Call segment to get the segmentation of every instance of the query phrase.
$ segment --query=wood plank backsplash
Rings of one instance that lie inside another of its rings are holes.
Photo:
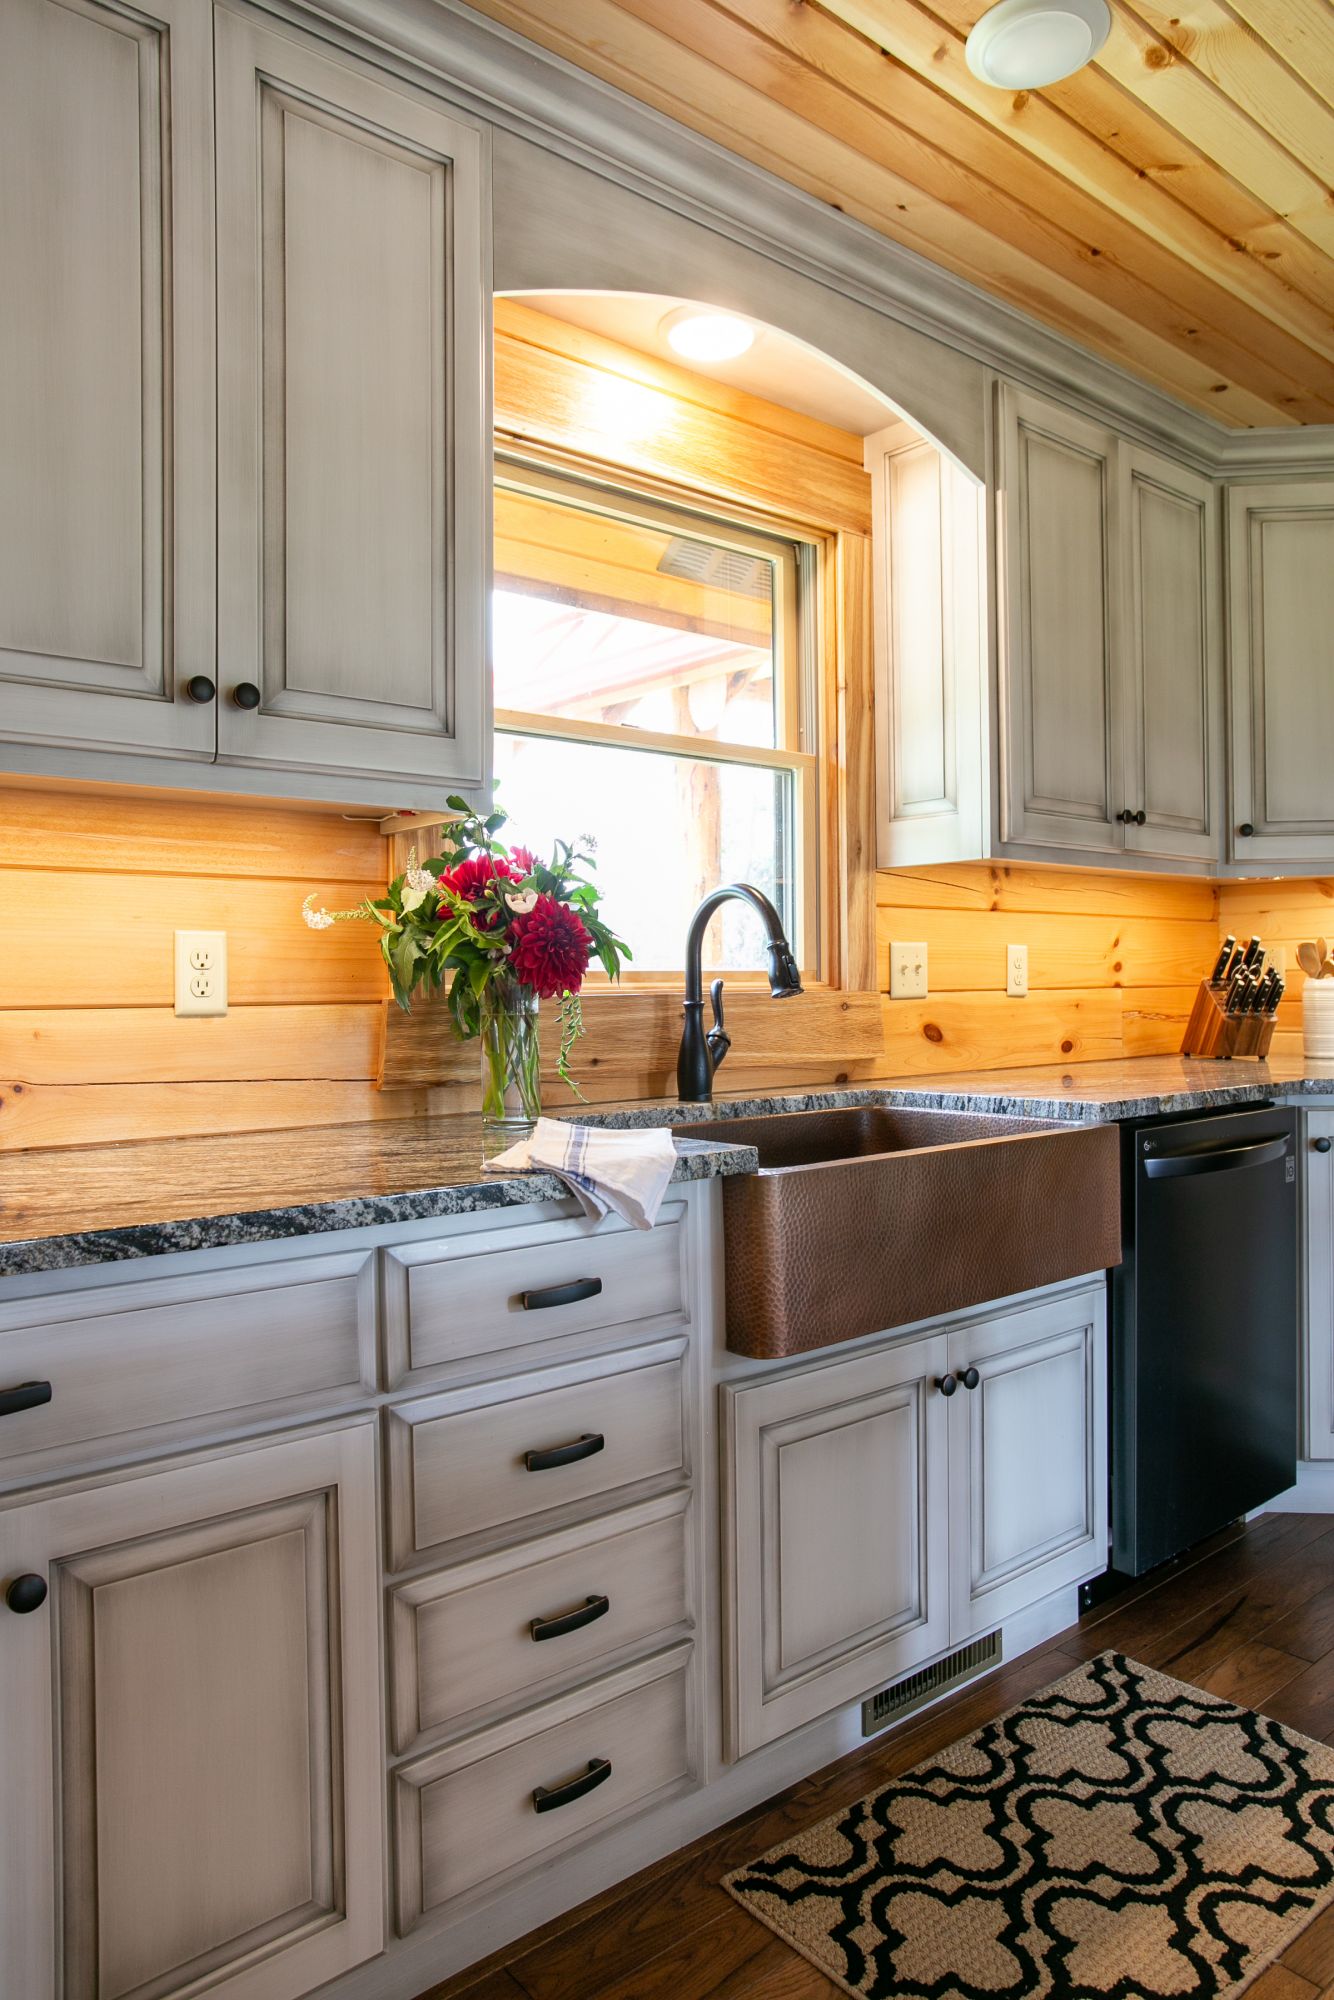
[[[927,943],[929,998],[883,1001],[886,1074],[901,1075],[1062,1062],[1070,1064],[1176,1051],[1195,988],[1217,952],[1218,900],[1215,885],[1204,881],[978,862],[945,868],[879,872],[877,879],[877,984],[888,995],[891,941]],[[1015,1000],[1005,994],[1006,947],[1013,943],[1029,947],[1029,995]]]
[[[1234,934],[1241,940],[1258,933],[1271,951],[1277,946],[1283,956],[1286,987],[1273,1046],[1276,1053],[1298,1054],[1301,1047],[1301,993],[1306,980],[1296,960],[1297,944],[1322,936],[1334,941],[1334,877],[1229,882],[1220,886],[1219,935]]]
[[[0,806],[0,1150],[400,1117],[476,1103],[474,1051],[457,1049],[444,1069],[453,1084],[434,1091],[409,1070],[401,1087],[375,1089],[386,986],[371,932],[352,925],[314,934],[300,922],[300,900],[312,888],[332,906],[354,902],[386,879],[387,849],[373,824],[328,811],[192,797],[7,785]],[[1193,991],[1224,930],[1257,931],[1285,948],[1291,989],[1282,1024],[1295,1041],[1301,1020],[1295,942],[1334,929],[1334,880],[1226,884],[996,863],[878,874],[875,940],[884,1052],[868,1050],[864,999],[824,994],[779,1010],[764,993],[734,988],[735,1051],[726,1076],[735,1088],[1057,1062],[1075,1063],[1176,1050]],[[592,1100],[670,1091],[675,996],[588,995],[588,1033],[577,1064]],[[172,1009],[173,931],[178,927],[226,928],[230,945],[230,1013],[221,1019],[177,1020]],[[891,940],[926,942],[931,992],[925,1001],[888,1000]],[[1004,995],[1005,947],[1028,945],[1030,994],[1020,1001]],[[549,1102],[565,1109],[569,1095],[549,1076]]]
[[[358,1121],[424,1110],[427,1095],[418,1089],[380,1094],[374,1086],[385,981],[370,929],[349,925],[316,935],[301,922],[300,903],[310,888],[335,908],[353,903],[384,884],[385,844],[375,824],[329,811],[188,796],[29,787],[7,783],[0,801],[0,1149]],[[180,926],[228,931],[230,1012],[219,1019],[178,1019],[173,1012],[173,931]]]

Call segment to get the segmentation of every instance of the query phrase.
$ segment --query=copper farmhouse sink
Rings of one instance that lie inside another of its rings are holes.
[[[753,1358],[779,1358],[936,1316],[1120,1263],[1119,1137],[1116,1128],[932,1109],[859,1106],[691,1123],[690,1136],[757,1148],[759,1172],[724,1180],[727,1346]]]

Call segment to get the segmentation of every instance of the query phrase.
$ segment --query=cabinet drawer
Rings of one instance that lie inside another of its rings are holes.
[[[395,1826],[398,1929],[406,1933],[429,1911],[485,1884],[496,1889],[515,1871],[644,1805],[691,1776],[693,1761],[689,1690],[690,1646],[685,1644],[545,1706],[539,1716],[518,1719],[400,1768],[395,1775]]]
[[[572,1528],[538,1542],[399,1586],[393,1594],[391,1618],[393,1735],[396,1751],[407,1751],[419,1737],[467,1716],[537,1695],[633,1645],[669,1633],[688,1619],[687,1494],[673,1493]]]
[[[398,1406],[389,1412],[390,1544],[394,1567],[450,1543],[685,1469],[685,1339],[676,1339]]]
[[[615,1222],[568,1221],[464,1235],[387,1251],[385,1263],[386,1364],[389,1386],[468,1357],[491,1355],[614,1326],[626,1326],[685,1313],[685,1203],[666,1203],[654,1230],[642,1233]]]
[[[374,1272],[371,1252],[276,1260],[250,1269],[217,1271],[94,1287],[0,1305],[0,1390],[33,1381],[50,1383],[50,1401],[0,1418],[0,1479],[41,1464],[58,1449],[64,1471],[72,1447],[87,1446],[87,1459],[131,1448],[138,1433],[157,1435],[188,1421],[195,1442],[201,1421],[232,1425],[313,1398],[330,1407],[356,1400],[374,1390]]]

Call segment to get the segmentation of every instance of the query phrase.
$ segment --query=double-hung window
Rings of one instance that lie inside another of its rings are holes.
[[[524,459],[501,457],[497,467],[494,628],[496,779],[513,816],[513,836],[539,850],[573,831],[593,835],[607,921],[632,944],[634,979],[679,972],[688,920],[702,895],[721,883],[748,880],[774,900],[806,975],[818,975],[817,729],[814,668],[818,542],[666,502],[649,492],[576,478]],[[762,935],[754,914],[733,901],[713,920],[706,942],[706,967],[752,971],[763,966]]]

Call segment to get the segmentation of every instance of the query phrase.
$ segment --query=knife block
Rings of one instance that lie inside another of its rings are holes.
[[[1217,991],[1208,981],[1202,981],[1186,1026],[1180,1052],[1186,1056],[1225,1060],[1233,1057],[1262,1060],[1269,1051],[1277,1019],[1273,1014],[1228,1016]]]

